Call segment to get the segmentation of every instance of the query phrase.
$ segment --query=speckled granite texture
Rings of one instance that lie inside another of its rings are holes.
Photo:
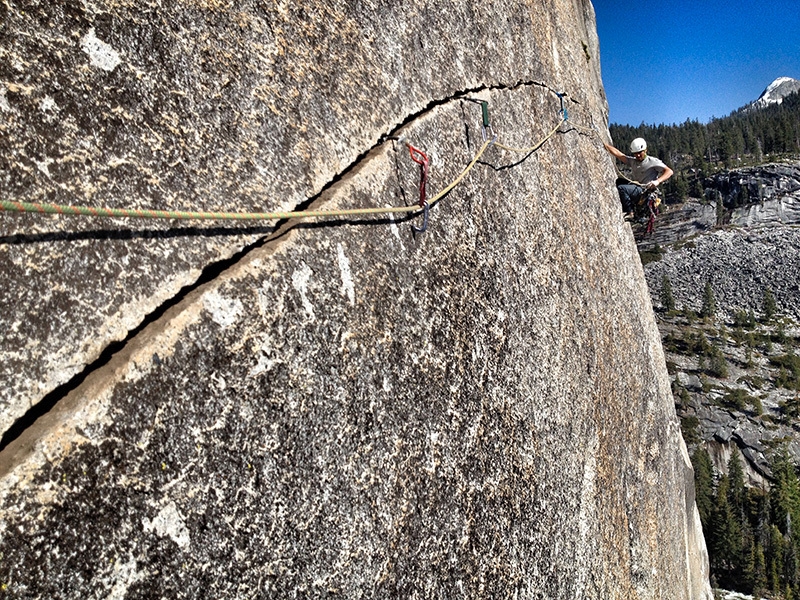
[[[0,376],[5,430],[40,401],[54,406],[0,452],[0,595],[16,598],[383,598],[692,599],[709,597],[705,551],[694,504],[691,470],[674,411],[664,359],[633,237],[620,215],[611,161],[596,137],[567,126],[528,157],[492,147],[461,184],[432,209],[429,232],[413,235],[408,219],[373,218],[242,227],[0,214],[0,257],[4,271]],[[430,191],[438,191],[462,172],[481,142],[480,107],[466,97],[489,100],[493,128],[505,145],[520,147],[539,140],[558,123],[559,91],[576,123],[606,123],[593,9],[586,0],[474,3],[141,1],[31,2],[0,2],[0,153],[3,193],[15,199],[133,207],[237,210],[402,205],[417,201],[420,172],[396,137],[402,135],[431,156]]]

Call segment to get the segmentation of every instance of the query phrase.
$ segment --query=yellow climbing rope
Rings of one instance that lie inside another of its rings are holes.
[[[423,209],[418,205],[399,207],[385,207],[354,209],[314,210],[276,212],[218,212],[123,209],[100,207],[102,208],[44,203],[33,203],[16,201],[0,200],[0,211],[67,215],[91,217],[112,217],[151,219],[206,220],[277,220],[319,217],[324,218],[417,212]],[[454,181],[427,202],[432,206],[458,185],[475,165],[487,149],[493,143],[488,139],[481,147],[468,165]]]
[[[495,142],[495,146],[504,150],[517,153],[526,154],[537,150],[543,146],[559,129],[568,119],[562,119],[547,135],[541,141],[534,145],[526,148],[517,148],[506,146],[500,143]]]
[[[316,217],[325,218],[418,212],[424,209],[418,205],[399,207],[384,207],[353,209],[313,210],[274,212],[173,211],[169,210],[131,209],[80,206],[49,203],[38,203],[4,200],[0,199],[0,211],[66,215],[90,217],[193,220],[216,220],[257,221],[311,218]],[[522,153],[529,153],[539,149],[568,121],[566,114],[562,114],[562,120],[539,142],[527,148],[515,148],[506,146],[489,139],[485,140],[467,167],[448,185],[428,201],[428,206],[432,206],[444,197],[463,180],[489,147],[493,145],[508,151]]]
[[[12,212],[29,212],[94,217],[120,217],[150,219],[209,220],[276,220],[297,218],[347,216],[366,215],[380,213],[396,213],[411,212],[419,210],[418,206],[357,209],[293,211],[281,212],[214,212],[147,210],[103,208],[42,203],[34,203],[0,200],[0,210]]]
[[[492,145],[492,140],[486,140],[473,159],[461,174],[452,182],[428,201],[431,206],[436,203],[460,183],[467,174],[474,166],[489,146]]]

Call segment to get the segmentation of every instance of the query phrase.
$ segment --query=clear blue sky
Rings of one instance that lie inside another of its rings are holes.
[[[721,117],[757,98],[774,79],[784,76],[800,79],[800,0],[731,0],[725,1],[690,0],[666,1],[592,0],[597,17],[602,75],[610,109],[610,122],[630,125],[683,123],[687,118],[707,122],[712,116]]]

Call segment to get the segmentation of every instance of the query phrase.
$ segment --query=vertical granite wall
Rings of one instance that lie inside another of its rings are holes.
[[[0,365],[3,447],[0,453],[0,593],[16,598],[260,597],[533,598],[708,598],[707,561],[694,503],[691,469],[676,419],[659,337],[632,235],[619,212],[612,165],[595,134],[566,122],[538,151],[520,154],[492,146],[458,186],[432,209],[429,231],[415,235],[420,216],[236,225],[0,214],[0,256],[4,271]],[[263,210],[412,205],[418,198],[419,170],[399,136],[430,154],[430,193],[441,190],[461,173],[482,143],[478,99],[488,101],[493,128],[503,145],[522,148],[542,139],[559,123],[562,91],[572,122],[583,126],[606,123],[593,10],[588,0],[473,3],[143,1],[25,2],[0,3],[0,179],[6,199],[178,210]]]

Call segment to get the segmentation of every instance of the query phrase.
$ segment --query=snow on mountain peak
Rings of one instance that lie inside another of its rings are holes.
[[[792,78],[788,77],[778,77],[766,88],[766,92],[769,92],[780,86],[782,84],[786,82],[797,81]]]
[[[770,84],[753,104],[754,108],[763,108],[772,104],[780,104],[786,96],[792,93],[800,91],[800,81],[789,77],[779,77]]]

